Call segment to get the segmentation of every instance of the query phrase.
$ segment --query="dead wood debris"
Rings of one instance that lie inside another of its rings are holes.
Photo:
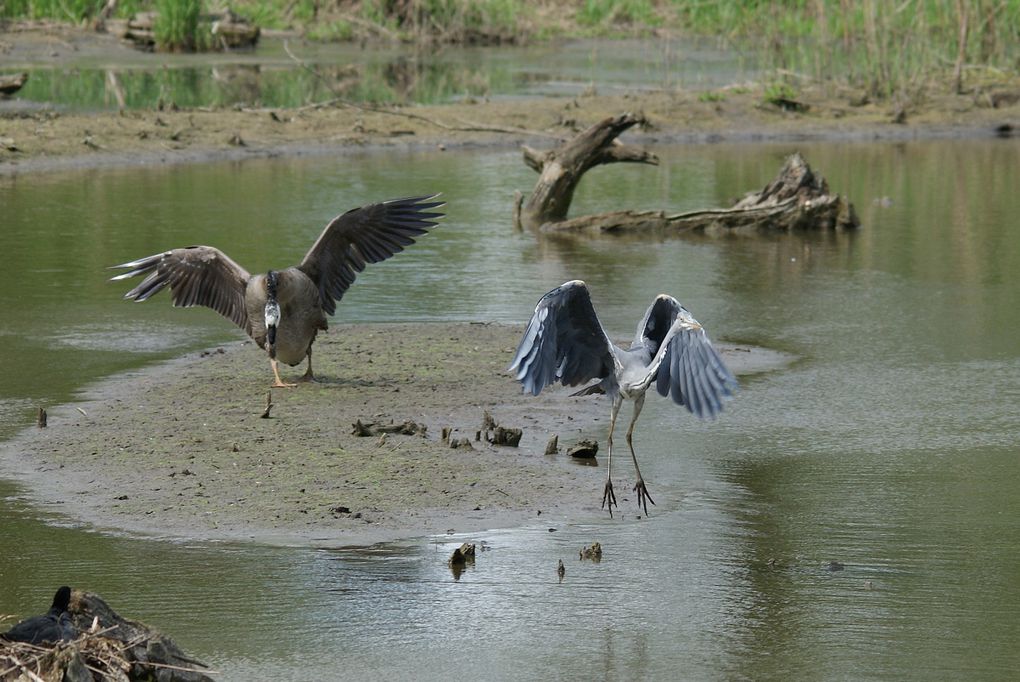
[[[396,424],[392,420],[387,424],[373,421],[367,422],[363,422],[359,419],[352,426],[352,435],[359,437],[379,436],[384,434],[417,435],[425,437],[427,430],[427,426],[423,424],[417,423],[407,420],[400,424]]]
[[[486,441],[494,445],[500,445],[512,447],[518,447],[523,434],[522,429],[516,428],[508,428],[497,424],[488,411],[483,411],[483,417],[482,430]]]
[[[590,439],[584,439],[579,441],[568,449],[567,454],[572,457],[587,459],[596,457],[599,447],[598,442]]]
[[[615,138],[632,126],[646,123],[644,116],[627,113],[600,121],[557,147],[543,152],[523,146],[524,163],[541,174],[530,195],[515,194],[513,217],[515,226],[559,234],[730,234],[736,231],[849,230],[859,226],[859,220],[851,203],[841,195],[831,193],[825,179],[811,168],[798,152],[790,156],[775,179],[760,191],[750,193],[729,207],[670,214],[662,210],[625,210],[566,218],[574,192],[584,173],[594,166],[614,162],[659,163],[655,154],[622,144]]]
[[[29,78],[28,72],[21,72],[21,73],[9,75],[0,75],[0,95],[8,96],[12,95],[22,88]]]

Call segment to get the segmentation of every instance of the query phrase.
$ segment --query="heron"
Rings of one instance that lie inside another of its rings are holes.
[[[71,589],[67,586],[62,586],[56,592],[50,609],[46,614],[33,616],[19,622],[0,636],[9,641],[24,642],[31,644],[49,643],[72,640],[75,636],[75,629],[67,612],[70,603]]]
[[[143,302],[169,285],[173,304],[178,307],[205,306],[211,308],[241,328],[268,354],[274,378],[273,387],[291,388],[297,384],[282,381],[278,367],[278,360],[294,367],[307,358],[307,370],[300,380],[315,381],[312,365],[312,345],[318,332],[328,329],[327,319],[366,264],[384,261],[414,243],[416,237],[426,233],[443,214],[431,210],[444,205],[433,195],[389,200],[349,210],[332,219],[297,266],[252,275],[218,248],[203,245],[174,249],[111,267],[129,270],[112,278],[111,282],[147,274],[142,282],[125,294],[126,299]]]
[[[634,400],[633,415],[625,437],[634,463],[637,480],[633,489],[637,494],[639,507],[647,514],[649,502],[655,504],[641,475],[633,445],[633,433],[649,387],[653,385],[660,395],[668,396],[700,419],[713,419],[721,412],[724,402],[735,394],[738,384],[697,320],[672,296],[660,293],[648,308],[638,325],[634,340],[626,350],[610,340],[594,309],[588,287],[584,281],[572,280],[552,290],[540,298],[509,368],[526,391],[536,396],[546,387],[559,381],[563,386],[577,386],[598,378],[595,383],[571,395],[606,394],[611,400],[611,417],[608,436],[608,461],[602,508],[618,506],[612,484],[613,433],[623,400]]]

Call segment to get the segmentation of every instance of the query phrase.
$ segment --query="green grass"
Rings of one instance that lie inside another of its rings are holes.
[[[655,4],[650,0],[585,0],[577,14],[577,20],[580,24],[591,27],[598,27],[611,30],[615,26],[624,25],[648,28],[657,26],[662,23],[655,10]]]
[[[698,96],[698,100],[705,103],[712,103],[725,101],[726,98],[724,93],[716,91],[703,91]]]
[[[209,42],[210,27],[200,20],[203,9],[202,0],[156,0],[155,9],[159,13],[153,29],[159,49],[171,51],[194,51],[206,48]]]
[[[666,29],[673,33],[714,37],[724,46],[753,58],[778,77],[788,78],[793,71],[800,81],[846,84],[864,90],[872,99],[914,99],[933,89],[965,90],[985,74],[1000,72],[1015,75],[1020,69],[1020,0],[583,0],[558,4],[548,0],[231,0],[230,7],[263,28],[302,28],[314,40],[348,40],[385,37],[411,42],[492,43],[563,37],[563,25],[567,35],[610,35],[622,32],[637,33]],[[161,35],[171,49],[202,48],[201,33],[195,22],[195,8],[201,0],[121,0],[116,15],[123,17],[139,10],[157,10],[168,13]],[[0,17],[65,20],[79,23],[96,15],[105,0],[0,0]],[[551,20],[541,25],[533,19],[551,15]]]
[[[1014,73],[1020,68],[1020,0],[900,0],[896,2],[881,0],[792,0],[788,2],[711,2],[699,0],[669,0],[674,25],[691,33],[720,36],[730,46],[764,55],[767,65],[777,70],[791,70],[820,81],[837,80],[862,88],[877,99],[918,96],[919,91],[944,85],[959,59],[961,67],[999,69]],[[966,22],[966,38],[961,44],[961,27]]]

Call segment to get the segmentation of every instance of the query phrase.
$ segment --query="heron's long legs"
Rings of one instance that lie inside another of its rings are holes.
[[[271,358],[270,360],[271,366],[274,374],[275,382],[271,385],[274,387],[295,387],[297,384],[283,382],[280,376],[278,369],[278,363],[275,358]]]
[[[612,506],[618,506],[613,489],[611,478],[611,470],[613,443],[613,434],[617,418],[622,402],[622,396],[616,396],[613,400],[613,404],[611,410],[611,422],[608,437],[608,454],[607,477],[602,504],[602,508],[606,508],[608,503],[608,508],[612,518]]]
[[[633,416],[626,435],[626,440],[631,452],[637,476],[637,480],[633,489],[637,492],[639,506],[643,508],[647,516],[647,503],[650,502],[655,505],[654,501],[648,492],[640,472],[632,442],[632,438],[635,425],[644,404],[645,394],[641,393],[635,400]]]
[[[313,372],[312,367],[312,347],[310,344],[307,351],[307,360],[308,362],[306,372],[302,376],[300,380],[306,382],[316,382]]]

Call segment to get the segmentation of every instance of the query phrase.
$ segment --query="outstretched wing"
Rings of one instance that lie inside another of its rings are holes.
[[[673,298],[661,294],[646,313],[643,328],[639,326],[639,336],[647,346],[659,344],[649,368],[649,382],[654,378],[657,392],[663,396],[668,395],[675,403],[682,405],[699,418],[715,418],[722,410],[724,401],[733,396],[739,385],[710,341],[703,327]],[[668,321],[669,325],[662,333],[663,323]]]
[[[660,293],[649,307],[638,325],[635,339],[631,347],[632,349],[642,344],[652,358],[656,356],[677,317],[684,308],[674,297]]]
[[[523,385],[525,391],[538,395],[542,389],[558,380],[564,385],[572,386],[612,374],[617,363],[612,344],[601,325],[592,304],[587,286],[583,281],[575,280],[566,283],[547,293],[539,301],[509,369]]]
[[[444,205],[439,201],[429,201],[438,195],[393,200],[353,209],[334,218],[325,228],[298,267],[318,286],[323,310],[331,315],[346,291],[367,263],[376,263],[387,259],[414,242],[414,238],[428,231],[443,214],[429,210]]]
[[[250,334],[251,328],[244,302],[246,286],[250,276],[247,271],[218,249],[208,246],[194,246],[175,249],[112,267],[128,269],[128,272],[112,277],[111,282],[144,274],[148,276],[124,297],[139,302],[146,300],[166,287],[170,287],[173,305],[180,307],[202,305],[213,309]]]

